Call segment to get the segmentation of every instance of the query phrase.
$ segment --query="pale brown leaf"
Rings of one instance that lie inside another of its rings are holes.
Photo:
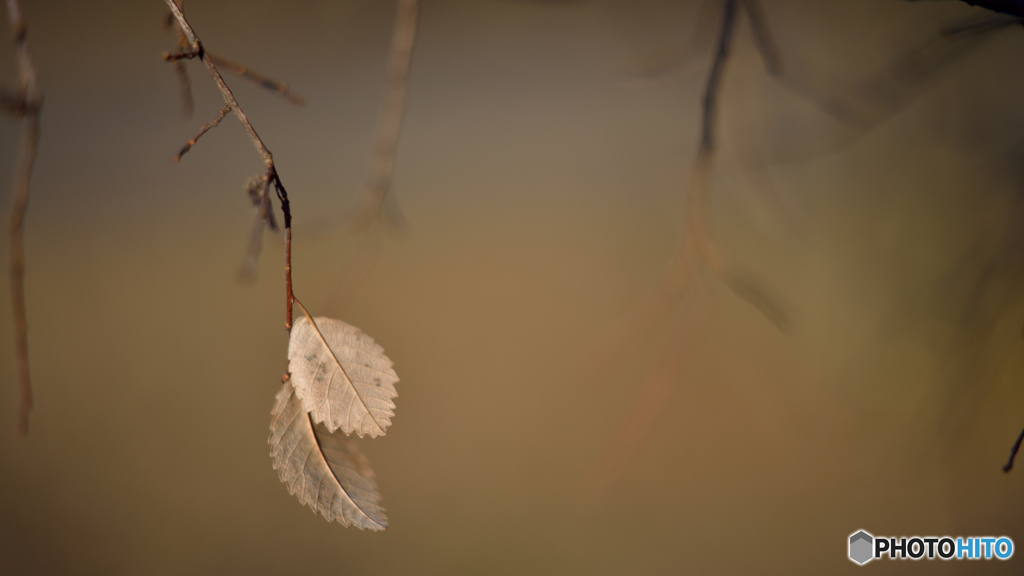
[[[385,434],[394,413],[395,404],[392,400],[397,394],[394,385],[399,379],[382,348],[357,328],[335,319],[317,316],[312,324],[308,317],[302,317],[293,325],[289,346],[289,369],[294,387],[305,411],[310,413],[314,422],[324,424],[330,432],[340,429],[347,434],[367,435],[374,437]]]
[[[291,381],[286,381],[278,396],[272,413],[271,434],[269,440],[274,467],[290,492],[306,505],[330,521],[337,521],[346,526],[355,526],[362,529],[383,530],[387,528],[387,519],[379,503],[381,498],[368,462],[359,451],[355,440],[340,432],[331,433],[321,425],[314,425],[295,394]]]

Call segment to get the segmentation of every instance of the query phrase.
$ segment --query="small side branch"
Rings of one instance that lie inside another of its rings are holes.
[[[399,0],[388,69],[388,77],[386,94],[380,113],[372,147],[372,154],[365,187],[364,203],[354,225],[354,231],[365,229],[378,215],[391,188],[398,141],[402,126],[408,87],[409,70],[415,41],[418,15],[418,0]]]
[[[202,126],[199,132],[191,139],[186,143],[175,157],[174,160],[175,163],[179,162],[182,156],[186,153],[195,145],[199,138],[203,136],[206,132],[215,127],[218,126],[225,116],[232,110],[226,105],[213,120]]]
[[[409,74],[416,36],[419,7],[419,0],[398,0],[396,16],[388,64],[387,85],[373,139],[372,150],[361,202],[354,217],[341,231],[340,235],[355,236],[367,231],[376,221],[383,220],[394,228],[401,228],[404,221],[392,190],[393,175],[398,142],[403,122],[408,90]],[[365,236],[357,241],[353,257],[345,264],[343,280],[331,299],[331,310],[340,316],[372,268],[379,254],[379,248],[373,239]]]
[[[191,83],[187,70],[181,60],[193,58],[200,55],[190,48],[186,36],[180,27],[175,25],[175,15],[169,11],[165,21],[165,28],[174,27],[177,32],[180,51],[175,53],[164,53],[164,59],[171,63],[179,79],[183,115],[187,118],[191,118],[194,106],[191,88]],[[280,96],[290,103],[297,106],[303,106],[305,102],[301,96],[291,91],[287,84],[276,81],[249,69],[247,66],[213,54],[208,54],[217,66],[243,78],[253,83],[258,87],[268,90]],[[181,9],[181,0],[175,0],[176,5]]]
[[[701,133],[687,191],[687,221],[676,252],[667,265],[655,290],[630,313],[618,326],[599,341],[591,356],[597,364],[625,349],[642,332],[655,327],[658,319],[678,307],[693,289],[704,269],[724,282],[734,294],[751,304],[782,331],[788,326],[784,311],[753,280],[736,272],[705,229],[704,215],[715,150],[716,120],[720,88],[731,49],[736,23],[738,5],[741,1],[752,20],[757,43],[768,68],[780,74],[781,64],[756,0],[723,0],[722,17],[717,44],[707,79],[702,102]],[[649,382],[614,440],[604,451],[587,482],[587,493],[592,498],[604,496],[619,479],[646,439],[681,370],[673,350],[665,356],[659,369]],[[692,334],[693,328],[684,322],[676,330],[681,335]],[[689,348],[688,343],[681,339],[677,343],[684,349]]]
[[[1024,0],[961,0],[970,5],[984,8],[996,12],[1013,16],[1019,18],[1024,18]]]
[[[177,5],[173,0],[165,0],[187,41],[189,48],[188,52],[201,59],[222,95],[226,107],[233,111],[239,121],[270,172],[274,167],[272,155],[254,129],[218,70],[216,65],[205,50],[201,42]]]
[[[217,66],[255,84],[257,87],[265,89],[280,96],[290,103],[296,106],[303,106],[305,102],[303,97],[291,91],[287,84],[269,78],[250,69],[244,65],[210,53],[210,57]]]
[[[726,61],[730,52],[733,33],[735,29],[736,11],[737,0],[725,0],[722,23],[714,59],[707,83],[703,100],[703,111],[701,149],[707,152],[713,149],[713,142],[714,123],[716,115],[717,95]]]
[[[181,102],[181,111],[184,118],[190,119],[194,112],[194,103],[191,86],[191,80],[184,63],[179,60],[175,60],[171,64],[179,81],[179,90]]]
[[[1003,473],[1009,473],[1013,466],[1015,458],[1020,448],[1022,441],[1024,441],[1024,430],[1022,430],[1020,434],[1017,438],[1011,450],[1011,453],[1006,464],[1002,467]]]
[[[744,9],[749,19],[755,43],[761,56],[767,71],[771,76],[777,77],[783,74],[782,60],[776,44],[768,26],[759,0],[741,0]]]
[[[259,215],[261,219],[259,226],[266,225],[274,227],[272,213],[269,204],[269,189],[272,185],[280,202],[284,218],[285,234],[286,317],[285,328],[290,332],[292,324],[292,306],[295,299],[293,293],[291,273],[291,223],[292,219],[289,198],[278,174],[271,154],[254,129],[218,70],[217,66],[182,13],[180,8],[174,0],[165,1],[185,38],[188,48],[182,54],[192,53],[196,57],[200,57],[221,93],[225,104],[224,108],[215,120],[204,126],[193,142],[208,130],[217,125],[229,111],[233,112],[243,127],[266,166],[266,172],[262,179],[263,192],[260,196]],[[249,195],[253,195],[252,186]]]
[[[252,282],[255,278],[260,254],[262,250],[263,231],[268,227],[272,230],[278,230],[274,219],[270,196],[270,182],[267,176],[251,178],[247,192],[257,213],[249,239],[246,255],[238,275],[240,281],[247,284]]]
[[[31,174],[37,154],[39,134],[39,115],[42,99],[37,83],[36,74],[27,43],[27,32],[17,0],[7,0],[7,10],[15,41],[16,63],[19,87],[17,96],[13,100],[15,105],[9,106],[11,114],[21,118],[21,137],[17,161],[14,171],[10,220],[10,240],[11,262],[10,274],[15,338],[15,346],[20,394],[17,428],[20,434],[27,434],[29,426],[28,418],[33,405],[28,354],[27,319],[24,285],[24,226],[29,196]]]
[[[1014,25],[1022,25],[1022,20],[1018,18],[1014,18],[1003,16],[997,16],[979,21],[971,21],[945,28],[940,32],[940,36],[944,38],[958,38],[976,34],[981,35]]]

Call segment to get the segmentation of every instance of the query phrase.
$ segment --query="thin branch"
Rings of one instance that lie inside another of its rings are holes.
[[[201,55],[200,52],[191,50],[183,50],[172,53],[164,53],[163,56],[164,60],[170,62],[177,62],[183,60],[190,60]]]
[[[587,355],[597,365],[606,366],[609,358],[621,355],[642,333],[656,327],[659,315],[664,316],[679,306],[693,289],[702,269],[706,269],[726,284],[734,294],[751,304],[782,331],[789,326],[783,309],[747,276],[736,271],[705,230],[705,206],[715,149],[716,114],[720,89],[734,34],[738,1],[743,1],[752,19],[756,19],[755,34],[767,66],[782,69],[757,4],[746,0],[724,0],[718,40],[702,100],[702,129],[687,191],[687,221],[676,252],[667,264],[659,282],[651,294],[639,303],[618,325],[616,330],[606,332]],[[667,353],[659,367],[644,388],[611,444],[605,449],[587,483],[587,492],[592,498],[604,494],[619,480],[647,437],[680,369],[677,360]],[[689,334],[689,323],[683,322],[676,329],[677,335]]]
[[[28,417],[33,405],[28,354],[27,319],[24,284],[24,226],[28,202],[31,176],[37,153],[40,127],[39,119],[42,97],[37,84],[36,75],[27,42],[27,32],[17,0],[7,0],[7,10],[15,41],[16,62],[19,87],[16,99],[20,104],[10,110],[22,119],[21,138],[12,187],[10,226],[11,267],[10,271],[16,354],[20,392],[18,420],[18,432],[23,435],[27,434],[29,426]]]
[[[975,20],[947,27],[940,31],[940,36],[947,38],[953,38],[976,34],[983,34],[1013,25],[1022,25],[1022,20],[1018,18],[1014,18],[1003,16],[997,16],[980,20]]]
[[[287,84],[274,80],[252,70],[243,64],[232,61],[214,54],[209,54],[209,56],[214,62],[218,66],[240,77],[253,83],[258,87],[265,89],[280,96],[290,103],[296,106],[302,106],[306,103],[303,97],[291,91]]]
[[[685,320],[675,326],[664,349],[658,366],[640,387],[637,397],[630,410],[611,437],[608,444],[588,472],[583,484],[582,494],[587,505],[592,505],[604,501],[613,488],[621,481],[655,428],[656,423],[664,412],[670,400],[675,387],[692,361],[691,350],[706,331],[706,313],[692,293],[684,306]]]
[[[195,56],[200,57],[221,93],[226,106],[232,110],[260,155],[268,170],[268,177],[273,171],[274,165],[272,155],[254,129],[218,70],[216,65],[206,52],[201,42],[177,5],[173,0],[165,0],[187,41],[191,52]]]
[[[213,120],[202,126],[199,133],[186,143],[175,157],[174,160],[175,163],[179,162],[182,156],[189,151],[206,132],[215,127],[218,126],[225,116],[230,112],[230,108],[225,106]]]
[[[961,0],[969,5],[981,7],[992,11],[1009,15],[1019,18],[1024,18],[1024,0]]]
[[[278,174],[271,154],[254,129],[218,70],[216,65],[187,21],[174,0],[165,0],[188,44],[189,50],[195,57],[200,57],[221,93],[225,104],[225,109],[234,112],[266,166],[264,198],[269,195],[268,188],[272,184],[279,200],[284,218],[285,234],[286,317],[285,327],[289,334],[292,324],[292,306],[294,299],[291,272],[291,220],[290,203],[285,189]],[[260,208],[267,224],[272,221],[265,204]],[[218,116],[217,123],[223,118]]]
[[[767,72],[774,77],[782,75],[783,71],[782,61],[776,44],[768,26],[759,0],[741,0],[744,9],[749,19],[755,43],[762,58]]]
[[[770,32],[763,17],[757,14],[756,0],[742,0],[751,19],[753,32],[769,73],[798,97],[821,111],[852,128],[854,134],[863,134],[908,105],[924,85],[941,70],[992,36],[993,32],[1023,23],[1020,18],[982,14],[945,28],[935,37],[898,56],[887,68],[885,73],[854,84],[835,76],[829,78],[787,74],[780,62],[773,64]],[[770,46],[766,51],[761,45]],[[850,138],[841,139],[848,142]]]
[[[1008,460],[1002,469],[1004,473],[1008,473],[1012,469],[1015,458],[1020,448],[1022,441],[1024,441],[1024,430],[1022,430],[1020,434],[1017,438],[1011,450],[1011,453]]]
[[[186,68],[179,60],[184,59],[190,59],[197,55],[188,50],[189,44],[185,35],[180,26],[175,26],[175,17],[172,12],[168,12],[163,26],[168,29],[173,26],[177,33],[179,46],[182,50],[174,54],[164,54],[165,59],[171,62],[174,70],[178,76],[179,80],[183,117],[188,118],[192,117],[194,106],[190,78]],[[303,98],[290,90],[286,84],[276,81],[249,69],[247,66],[213,54],[208,54],[216,65],[253,83],[258,87],[266,89],[281,96],[290,103],[297,106],[303,106],[305,102]],[[174,0],[180,11],[182,7],[181,0]]]
[[[649,295],[639,303],[611,330],[605,331],[587,355],[588,360],[597,365],[603,365],[619,351],[628,349],[630,344],[639,341],[639,335],[656,327],[658,319],[666,316],[679,305],[697,278],[701,265],[709,268],[721,278],[727,277],[725,259],[714,246],[704,229],[704,206],[714,147],[715,121],[718,94],[735,24],[736,0],[725,0],[718,43],[705,88],[702,111],[702,131],[686,194],[687,202],[687,220],[677,250],[664,269],[658,283]]]
[[[170,61],[173,69],[179,81],[179,92],[181,104],[181,112],[184,119],[191,119],[194,113],[194,101],[190,76],[184,63],[177,59],[169,59],[167,53],[163,56]],[[178,44],[181,49],[185,49],[187,46],[184,34],[178,26],[176,26],[173,14],[169,11],[164,17],[163,27],[168,30],[173,27],[176,32]],[[182,6],[182,0],[174,0],[179,8],[179,10]]]
[[[189,119],[194,115],[194,100],[192,95],[191,82],[186,66],[179,60],[172,61],[172,67],[178,77],[179,83],[179,91],[181,102],[181,111],[184,118]]]
[[[408,87],[409,70],[415,41],[418,15],[418,0],[399,0],[388,68],[387,89],[375,132],[362,209],[353,226],[355,232],[363,230],[377,217],[391,189],[397,145],[402,126]]]
[[[725,0],[722,23],[714,59],[707,83],[703,100],[703,114],[701,148],[709,152],[713,147],[713,135],[717,101],[717,93],[720,85],[723,70],[730,51],[732,37],[735,29],[735,21],[737,0]]]
[[[273,182],[281,207],[284,216],[285,232],[285,269],[286,291],[286,330],[290,333],[292,325],[293,313],[292,305],[295,300],[292,282],[291,249],[292,234],[291,229],[291,219],[290,204],[287,193],[275,170],[273,176]]]
[[[388,210],[392,226],[399,228],[403,225],[403,219],[392,189],[392,182],[398,141],[403,121],[408,89],[409,73],[416,35],[418,15],[418,0],[398,0],[396,17],[388,66],[387,88],[375,131],[371,155],[360,208],[350,225],[342,229],[339,235],[347,237],[363,233]],[[330,300],[330,309],[339,315],[347,308],[358,289],[374,265],[380,251],[375,238],[364,238],[356,243],[355,254],[345,265],[341,284]]]
[[[255,280],[259,257],[262,249],[262,239],[265,228],[269,227],[276,231],[276,223],[273,219],[273,213],[270,201],[270,181],[265,175],[261,177],[255,177],[250,181],[248,192],[253,205],[257,210],[256,218],[251,232],[245,259],[238,275],[239,280],[247,284]]]

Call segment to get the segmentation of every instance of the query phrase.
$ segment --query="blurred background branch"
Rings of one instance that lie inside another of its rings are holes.
[[[17,91],[4,99],[4,106],[8,113],[21,120],[21,135],[12,188],[10,215],[10,275],[15,341],[15,353],[18,370],[18,379],[20,394],[17,430],[23,435],[29,432],[29,414],[33,405],[28,352],[28,327],[25,294],[24,230],[32,172],[38,149],[40,123],[39,116],[42,103],[42,96],[37,83],[37,77],[28,45],[26,26],[17,0],[6,0],[7,12],[15,42],[15,56],[18,81]]]

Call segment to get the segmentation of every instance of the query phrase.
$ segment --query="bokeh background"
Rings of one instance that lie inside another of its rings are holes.
[[[187,1],[186,14],[209,49],[288,83],[308,101],[298,109],[231,76],[227,80],[276,159],[294,207],[296,293],[314,313],[338,314],[382,343],[400,375],[397,416],[386,437],[361,442],[377,474],[392,527],[374,534],[327,523],[291,497],[272,469],[267,444],[269,414],[286,362],[281,236],[268,235],[256,283],[236,282],[253,216],[244,185],[262,164],[232,117],[174,165],[173,154],[222,104],[201,66],[191,63],[197,115],[181,119],[176,78],[159,54],[174,47],[162,2],[23,2],[45,100],[26,239],[30,349],[36,402],[27,439],[15,436],[16,399],[7,282],[0,295],[0,574],[275,574],[323,571],[346,574],[839,574],[859,569],[846,559],[846,538],[859,528],[881,535],[1008,535],[1024,546],[1024,470],[999,471],[1024,420],[1024,204],[1023,29],[1006,28],[972,47],[933,42],[942,26],[986,14],[959,2],[764,0],[791,82],[767,76],[742,17],[721,96],[720,135],[707,218],[715,240],[778,297],[792,322],[782,332],[712,276],[705,275],[683,305],[621,347],[595,355],[595,344],[654,289],[685,225],[686,185],[697,140],[700,100],[718,20],[716,3],[654,1],[424,1],[393,188],[408,224],[400,234],[379,226],[357,237],[342,234],[359,200],[383,86],[395,6],[381,1]],[[622,475],[595,492],[601,461],[642,391],[660,376],[664,393]],[[874,562],[877,574],[1021,573],[1020,551],[1009,562]],[[807,94],[830,94],[863,112],[860,123],[838,122]],[[18,125],[0,122],[0,183],[10,182]],[[380,255],[364,280],[352,287],[352,263],[369,244]],[[5,25],[0,37],[0,76],[13,85],[12,39]]]

